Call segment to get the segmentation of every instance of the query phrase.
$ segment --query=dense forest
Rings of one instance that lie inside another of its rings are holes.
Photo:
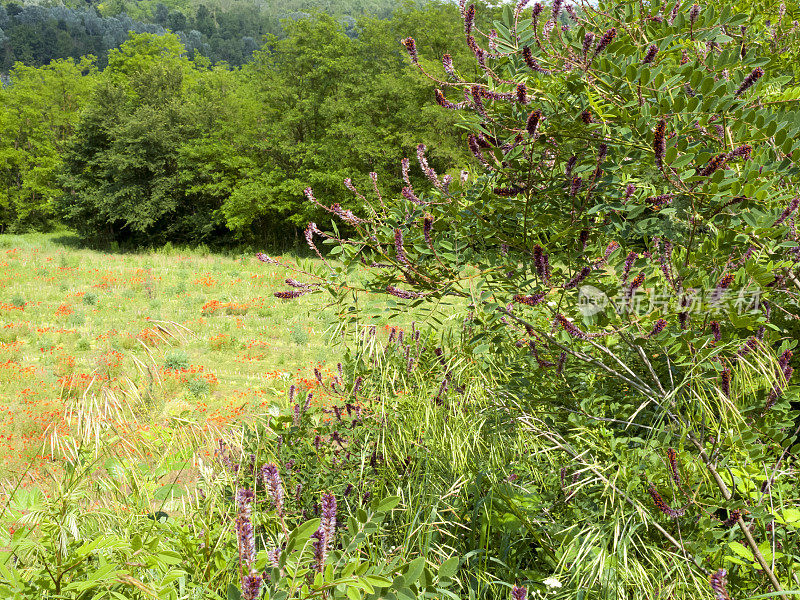
[[[148,1],[126,2],[118,0],[106,3],[80,2],[53,5],[9,2],[0,6],[0,67],[5,73],[17,61],[38,67],[58,58],[77,58],[89,54],[96,56],[100,66],[105,66],[108,51],[121,45],[128,38],[128,32],[162,34],[170,31],[178,35],[189,56],[202,55],[216,62],[223,61],[239,66],[250,60],[254,51],[263,46],[266,36],[281,37],[286,34],[281,21],[305,18],[318,11],[334,17],[343,23],[349,35],[357,35],[356,19],[366,15],[389,18],[396,7],[388,2],[312,2],[301,0],[265,4],[237,1],[224,6],[214,0],[205,3],[171,2],[165,3]]]
[[[442,71],[441,60],[462,25],[457,6],[433,3],[420,7],[408,2],[386,18],[365,15],[352,22],[320,13],[282,21],[280,36],[274,35],[240,67],[204,54],[186,43],[186,35],[169,33],[152,24],[142,27],[118,17],[102,18],[91,8],[79,13],[100,27],[97,36],[80,44],[56,23],[65,45],[51,49],[59,58],[43,53],[49,30],[34,22],[27,34],[34,46],[5,42],[15,53],[36,46],[42,52],[12,67],[2,93],[0,155],[0,228],[5,231],[45,229],[61,222],[71,226],[88,240],[125,243],[166,242],[224,244],[236,240],[278,241],[319,213],[306,202],[302,191],[310,182],[338,202],[352,196],[342,182],[350,176],[359,185],[374,171],[387,192],[399,191],[400,159],[413,154],[420,138],[436,147],[430,159],[437,169],[448,170],[464,160],[466,148],[452,128],[453,116],[438,110],[424,76],[407,64],[400,39],[412,32],[431,59],[430,70]],[[18,25],[4,29],[11,40],[32,15],[77,15],[74,9],[29,7],[22,10],[9,3],[1,14]],[[221,17],[215,21],[222,28],[227,21]]]

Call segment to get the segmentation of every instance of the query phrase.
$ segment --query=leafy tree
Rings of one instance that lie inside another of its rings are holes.
[[[135,35],[118,49],[109,53],[109,63],[81,120],[79,128],[67,151],[65,184],[71,191],[60,204],[66,220],[87,237],[103,231],[118,239],[157,234],[174,239],[187,235],[201,237],[210,232],[216,224],[212,219],[205,219],[199,231],[194,229],[196,210],[182,203],[178,190],[178,148],[192,130],[183,102],[186,89],[197,76],[195,68],[184,54],[183,48],[175,35],[158,36],[143,34]]]
[[[53,201],[62,194],[57,179],[63,168],[63,152],[76,127],[80,110],[91,93],[96,77],[96,70],[92,58],[86,58],[76,62],[71,59],[54,61],[47,66],[36,68],[17,64],[11,72],[9,85],[0,90],[0,127],[4,133],[0,143],[0,229],[47,228],[54,215]]]

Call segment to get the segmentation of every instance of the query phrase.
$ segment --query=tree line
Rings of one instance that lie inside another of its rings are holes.
[[[40,67],[15,64],[0,102],[0,227],[5,231],[46,228],[64,222],[88,240],[125,243],[165,242],[222,244],[237,240],[277,241],[293,235],[297,227],[323,215],[306,201],[302,189],[311,184],[333,202],[350,203],[354,197],[342,181],[351,176],[355,187],[373,186],[369,173],[375,172],[385,194],[399,193],[401,158],[414,155],[418,141],[425,140],[433,149],[428,160],[443,173],[466,161],[466,148],[453,128],[455,116],[436,109],[427,79],[409,65],[399,40],[412,33],[429,59],[428,70],[444,78],[441,61],[446,51],[470,52],[467,47],[451,49],[449,42],[463,26],[456,6],[434,3],[419,7],[408,3],[387,19],[362,17],[351,32],[343,21],[321,14],[284,22],[284,38],[273,38],[242,67],[218,64],[199,54],[192,56],[178,34],[132,33],[120,47],[109,49],[104,69],[93,56],[58,59]]]
[[[109,49],[117,48],[127,39],[129,31],[162,35],[169,31],[175,33],[184,45],[189,56],[202,55],[216,63],[223,61],[236,66],[246,63],[263,44],[266,36],[284,37],[282,19],[295,20],[308,17],[317,9],[341,20],[349,35],[356,35],[356,18],[369,14],[383,18],[391,17],[394,6],[383,0],[355,1],[351,0],[328,0],[324,2],[305,0],[284,0],[267,5],[239,0],[225,7],[217,0],[195,3],[172,0],[166,4],[149,0],[97,2],[91,0],[56,5],[30,4],[11,2],[0,4],[0,70],[6,74],[17,61],[38,67],[58,58],[78,58],[88,54],[96,55],[98,66],[105,66]]]

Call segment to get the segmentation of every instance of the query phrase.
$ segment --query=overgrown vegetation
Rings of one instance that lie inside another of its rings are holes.
[[[224,156],[223,145],[251,132],[236,117],[203,152],[173,147],[196,134],[197,119],[215,118],[235,105],[225,93],[230,72],[200,67],[183,55],[176,38],[136,36],[111,56],[64,152],[73,199],[59,204],[84,235],[105,227],[110,239],[196,239],[203,226],[251,236],[253,224],[232,226],[237,205],[271,220],[305,175],[305,204],[293,204],[280,223],[309,222],[303,234],[314,260],[259,255],[193,283],[232,286],[224,299],[203,299],[203,321],[181,323],[167,317],[154,336],[177,341],[181,327],[200,329],[222,315],[248,326],[252,303],[236,295],[245,269],[259,269],[286,284],[260,297],[283,320],[296,311],[330,309],[323,366],[309,367],[308,382],[290,378],[273,398],[229,394],[242,408],[224,430],[206,430],[190,407],[217,392],[207,377],[181,379],[189,408],[176,419],[157,407],[164,375],[191,371],[197,349],[181,341],[154,352],[145,335],[135,343],[149,350],[100,385],[62,392],[61,420],[43,437],[42,478],[16,477],[6,486],[0,595],[72,598],[408,598],[711,599],[792,597],[800,593],[800,506],[796,458],[800,421],[794,371],[798,332],[797,135],[800,125],[793,57],[799,34],[790,8],[753,6],[750,14],[722,7],[656,2],[572,6],[561,3],[505,6],[490,24],[479,20],[481,6],[460,5],[467,53],[447,55],[448,46],[402,39],[412,65],[387,98],[434,96],[447,123],[463,131],[472,158],[463,173],[423,144],[411,145],[420,169],[410,167],[408,131],[387,146],[386,166],[373,168],[375,125],[350,128],[369,114],[381,77],[363,86],[345,76],[365,55],[347,54],[352,41],[327,19],[297,22],[297,32],[240,73],[308,91],[285,100],[275,94],[261,109],[283,123],[267,146],[284,150],[285,171],[255,166],[240,177],[254,184],[241,195],[212,176],[195,189],[218,192],[220,222],[191,213],[176,167],[193,155],[192,178]],[[207,342],[221,362],[239,347],[230,327]],[[27,289],[12,289],[4,312],[34,311]],[[303,346],[311,339],[295,324],[283,324],[288,344]],[[11,345],[7,369],[22,373],[28,356]],[[341,139],[305,145],[314,124]],[[105,306],[102,293],[81,296],[81,312]],[[365,104],[352,106],[333,95],[351,89],[365,95]],[[192,109],[193,98],[218,98],[214,114]],[[22,330],[23,344],[47,348],[38,335]],[[353,200],[344,202],[334,178],[345,178]],[[459,138],[442,130],[441,140],[427,139],[430,148]],[[93,373],[121,366],[112,354]],[[63,302],[53,313],[61,319],[76,307]],[[148,310],[170,310],[153,297]],[[175,296],[195,293],[176,282]]]

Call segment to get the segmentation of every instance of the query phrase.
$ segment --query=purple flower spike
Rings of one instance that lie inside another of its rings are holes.
[[[787,218],[795,212],[800,204],[800,196],[796,196],[789,204],[772,226],[778,226],[785,222]]]
[[[667,451],[668,458],[670,471],[671,476],[674,482],[677,486],[681,485],[680,475],[678,463],[678,456],[676,450],[670,446]]]
[[[657,125],[654,131],[654,138],[653,145],[655,156],[656,167],[661,168],[666,148],[666,139],[665,137],[667,124],[665,119],[662,118]]]
[[[691,8],[689,13],[690,19],[690,23],[693,25],[697,20],[700,14],[700,7],[698,4],[694,4]]]
[[[663,513],[671,518],[675,518],[681,516],[686,512],[682,509],[672,509],[664,500],[653,484],[650,484],[647,490],[657,508]]]
[[[654,44],[650,45],[646,54],[642,61],[643,64],[649,64],[653,62],[659,49],[657,45]]]
[[[312,545],[314,561],[313,564],[313,569],[320,574],[322,572],[327,554],[327,545],[325,532],[322,527],[310,536],[313,540]]]
[[[743,93],[755,84],[757,80],[761,78],[764,74],[763,68],[757,67],[745,78],[735,94],[735,97],[737,97]]]
[[[326,551],[330,550],[333,544],[336,528],[337,521],[336,517],[337,507],[336,497],[331,493],[323,493],[321,500],[321,511],[322,515],[321,528],[325,534]]]
[[[238,510],[235,525],[240,557],[241,561],[248,569],[255,559],[255,541],[252,520],[252,504],[254,500],[254,492],[246,488],[238,488],[236,496]]]
[[[655,323],[652,330],[648,336],[649,337],[653,337],[657,335],[663,331],[667,324],[666,320],[660,317]]]
[[[514,586],[511,592],[511,596],[512,600],[527,600],[527,588],[519,586]]]
[[[281,478],[277,467],[273,462],[262,467],[261,472],[263,481],[269,492],[272,501],[279,515],[283,514],[284,500],[284,490]]]
[[[242,583],[242,591],[241,600],[256,600],[260,595],[263,579],[260,575],[254,574],[243,576]]]
[[[574,288],[584,281],[592,271],[592,267],[588,266],[584,267],[577,273],[566,283],[563,285],[564,289],[570,289]]]
[[[568,334],[577,339],[585,340],[589,337],[586,333],[582,331],[566,318],[562,314],[558,313],[555,319],[557,324],[561,326]]]
[[[613,41],[617,34],[617,29],[612,27],[604,33],[595,49],[594,54],[595,56],[599,54]]]
[[[725,569],[721,569],[710,575],[709,582],[713,592],[715,600],[731,600],[726,588],[727,582],[726,580],[727,572]]]
[[[418,64],[418,57],[416,45],[414,38],[409,37],[401,40],[401,44],[405,47],[413,63]]]
[[[587,32],[584,38],[582,50],[584,58],[586,58],[589,50],[594,42],[595,38],[595,34],[591,32]]]

